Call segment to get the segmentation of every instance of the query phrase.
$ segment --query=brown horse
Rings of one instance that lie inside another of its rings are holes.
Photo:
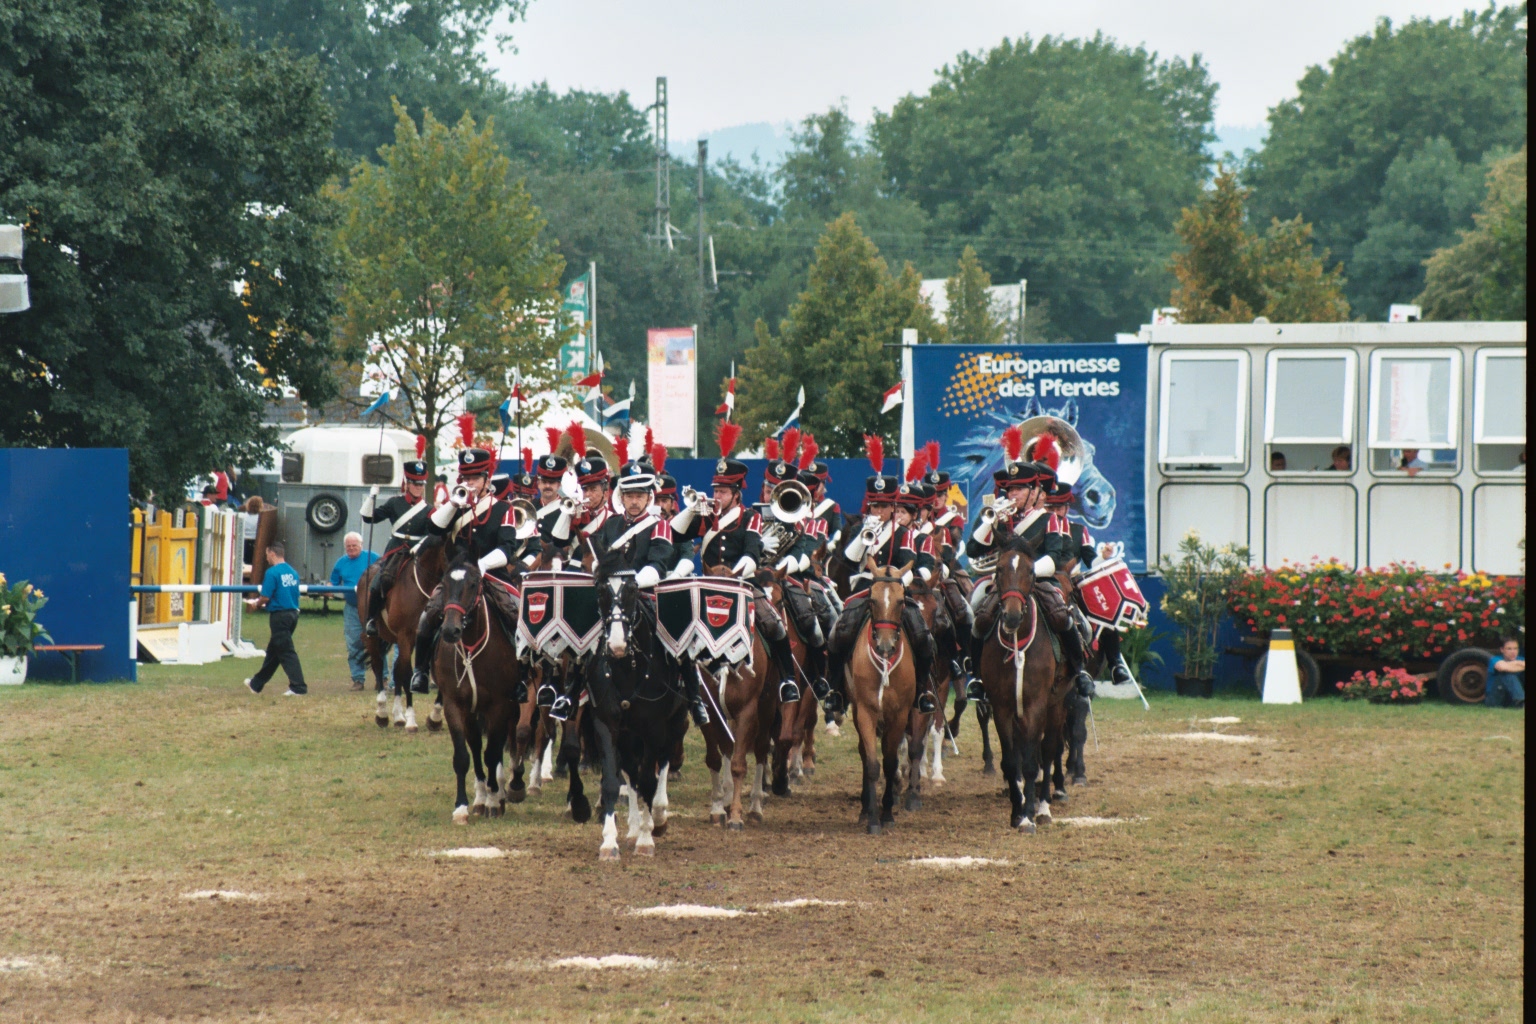
[[[780,708],[772,658],[760,637],[754,636],[751,656],[743,662],[722,670],[719,677],[699,667],[701,685],[710,688],[735,740],[726,739],[713,723],[705,729],[706,763],[712,779],[711,824],[723,824],[734,832],[744,829],[745,820],[762,823],[766,777],[770,761],[773,727]],[[747,813],[743,817],[742,802],[746,789],[747,759],[749,751],[757,764]],[[730,787],[721,774],[725,755],[730,757]],[[731,576],[728,568],[721,566],[706,570],[708,575]]]
[[[807,762],[814,774],[814,734],[818,705],[810,693],[810,682],[803,669],[807,654],[807,646],[788,610],[784,588],[799,585],[791,580],[786,582],[787,570],[775,570],[758,577],[764,592],[785,623],[803,698],[793,705],[779,705],[777,720],[773,725],[772,794],[785,797],[789,792],[791,756],[799,753],[802,773]]]
[[[875,567],[869,559],[870,620],[857,637],[844,674],[863,764],[862,815],[869,834],[880,835],[883,826],[894,822],[893,806],[899,782],[899,754],[916,694],[916,659],[900,624],[906,589],[901,580],[909,568]],[[886,783],[883,799],[877,805],[878,785],[883,767]]]
[[[507,793],[501,765],[510,725],[517,711],[516,692],[521,669],[513,642],[495,618],[481,588],[501,584],[483,579],[473,559],[466,556],[457,559],[443,577],[445,611],[433,668],[454,748],[453,763],[457,784],[453,821],[464,825],[471,814],[498,817],[503,813]],[[476,776],[474,802],[470,803],[466,790],[466,776],[472,761]]]
[[[390,720],[388,696],[383,680],[384,658],[391,644],[397,646],[397,655],[391,674],[395,725],[415,734],[417,727],[409,683],[412,673],[412,659],[420,616],[444,573],[446,554],[443,545],[424,543],[402,561],[386,597],[385,607],[377,618],[378,637],[365,637],[365,644],[376,683],[375,723],[381,728],[387,727]],[[376,566],[370,568],[358,584],[359,615],[365,623],[369,614],[368,591]],[[433,706],[427,722],[430,732],[442,728],[442,710],[439,702]]]
[[[989,631],[978,668],[996,725],[1012,810],[1010,825],[1022,832],[1033,833],[1037,816],[1049,822],[1049,803],[1038,796],[1036,778],[1042,766],[1041,746],[1051,706],[1065,696],[1059,664],[1047,626],[1031,592],[1034,586],[1033,559],[1021,537],[1009,536],[1001,543],[994,583],[997,597],[996,622]]]
[[[914,706],[909,713],[907,728],[907,750],[908,762],[907,787],[904,796],[904,810],[915,811],[920,809],[925,776],[936,786],[944,784],[941,760],[936,760],[937,774],[931,775],[926,755],[931,742],[936,754],[941,748],[945,733],[944,713],[952,683],[949,659],[936,658],[933,665],[931,682],[938,711],[930,714],[922,713]],[[937,635],[936,623],[944,612],[941,606],[942,596],[926,584],[915,581],[907,593],[916,600],[931,635]]]

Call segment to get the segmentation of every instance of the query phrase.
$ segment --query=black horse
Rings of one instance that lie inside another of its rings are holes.
[[[640,802],[640,818],[634,853],[640,856],[654,856],[654,837],[665,832],[667,807],[665,784],[668,763],[688,726],[686,703],[676,669],[658,646],[653,599],[636,585],[634,571],[617,567],[618,558],[610,556],[599,557],[595,574],[603,634],[596,650],[583,667],[590,703],[588,707],[597,760],[601,769],[600,814],[603,830],[600,860],[619,860],[615,806],[620,794],[621,773]]]

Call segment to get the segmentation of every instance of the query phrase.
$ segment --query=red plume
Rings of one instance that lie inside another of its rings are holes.
[[[549,446],[549,454],[555,454],[560,444],[562,432],[559,428],[553,427],[546,427],[546,434]]]
[[[1035,437],[1030,444],[1030,457],[1033,461],[1045,463],[1054,471],[1059,468],[1061,456],[1059,445],[1054,436],[1048,433],[1043,433]]]
[[[588,452],[584,425],[578,422],[573,422],[566,428],[566,434],[572,441],[575,458],[580,459],[585,458]]]
[[[807,433],[801,447],[801,453],[799,465],[800,470],[807,470],[811,469],[819,452],[819,448],[812,434]]]
[[[866,454],[876,475],[883,474],[884,448],[883,439],[877,435],[865,435],[864,440]]]
[[[793,464],[796,460],[798,454],[801,437],[801,431],[797,428],[790,428],[783,433],[782,450],[782,456],[785,461]]]
[[[525,474],[532,474],[534,463],[534,455],[532,447],[523,447],[521,450],[523,465],[523,470]]]
[[[740,436],[742,429],[740,425],[721,421],[717,426],[715,434],[721,457],[726,458],[731,455]]]
[[[1022,450],[1022,431],[1020,425],[1009,426],[1003,433],[1002,442],[1007,461],[1011,463],[1020,461]]]
[[[779,460],[781,455],[779,443],[776,439],[770,437],[765,439],[764,448],[765,456],[770,462]]]
[[[427,438],[423,435],[418,434],[415,439],[415,448],[417,459],[420,460],[424,458],[427,445]]]
[[[940,443],[937,441],[928,441],[925,446],[928,468],[931,472],[939,470],[940,464]]]
[[[629,463],[629,442],[627,437],[619,436],[614,441],[614,449],[620,467]]]
[[[474,434],[476,422],[476,416],[472,413],[464,413],[457,418],[464,447],[471,447],[474,442]]]
[[[915,451],[906,469],[906,482],[911,483],[918,481],[926,473],[928,466],[928,457],[925,449],[919,449]]]
[[[650,448],[652,463],[656,474],[659,476],[664,470],[667,458],[667,450],[665,446],[660,444],[654,444]]]
[[[655,445],[653,430],[649,425],[645,428],[644,443],[644,450],[648,452],[653,452]]]

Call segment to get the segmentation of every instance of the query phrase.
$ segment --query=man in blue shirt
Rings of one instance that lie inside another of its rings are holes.
[[[348,591],[344,596],[344,634],[352,683],[351,690],[363,691],[366,677],[366,652],[358,605],[357,584],[367,570],[379,557],[375,552],[363,550],[362,537],[356,532],[348,532],[344,539],[345,556],[334,563],[330,579],[332,585],[348,587]]]
[[[285,560],[285,546],[279,541],[267,545],[266,554],[269,565],[264,577],[260,597],[246,601],[251,608],[268,608],[270,636],[262,666],[255,675],[244,682],[253,693],[259,693],[281,665],[289,681],[289,687],[283,696],[300,696],[308,694],[301,666],[293,641],[293,632],[298,622],[300,589],[298,573]]]
[[[1485,707],[1523,707],[1525,696],[1523,685],[1525,665],[1517,638],[1507,637],[1502,641],[1500,653],[1490,658],[1485,693]]]

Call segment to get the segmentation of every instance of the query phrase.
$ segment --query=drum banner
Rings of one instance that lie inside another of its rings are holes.
[[[1027,439],[1045,431],[1056,436],[1063,455],[1060,479],[1073,485],[1070,520],[1086,526],[1102,559],[1120,558],[1135,572],[1147,572],[1145,492],[1147,352],[1145,345],[1050,344],[1018,346],[919,345],[912,348],[913,442],[919,446],[932,439],[941,443],[941,465],[966,503],[968,523],[974,524],[984,495],[993,491],[992,473],[1002,467],[1001,433],[1011,425],[1022,424]]]
[[[753,640],[751,614],[753,591],[748,584],[721,577],[694,577],[661,582],[656,588],[659,639],[667,653],[675,659],[710,663],[723,661],[735,664],[750,656]]]
[[[1090,622],[1096,626],[1126,632],[1136,625],[1146,623],[1149,604],[1124,560],[1112,559],[1087,572],[1075,584],[1075,594],[1079,605]]]
[[[568,572],[534,572],[523,577],[521,606],[517,631],[518,654],[521,658],[530,648],[552,661],[569,651],[581,657],[594,650],[600,635],[600,619],[593,580],[589,574]]]

